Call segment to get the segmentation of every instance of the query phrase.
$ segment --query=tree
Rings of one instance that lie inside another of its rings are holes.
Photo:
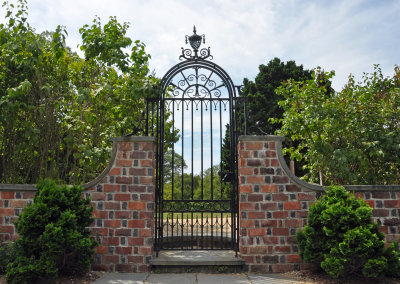
[[[243,82],[244,86],[242,91],[242,95],[246,96],[246,108],[248,129],[251,131],[258,131],[254,129],[257,128],[268,134],[275,134],[275,131],[280,128],[280,123],[271,123],[268,118],[282,118],[283,111],[279,106],[278,102],[285,98],[281,95],[276,93],[275,90],[278,87],[284,82],[290,79],[298,81],[306,80],[311,78],[311,70],[304,70],[302,65],[298,66],[296,65],[295,61],[288,61],[285,63],[278,58],[274,58],[273,60],[269,61],[267,65],[263,64],[259,66],[259,72],[253,82],[245,78]]]
[[[173,175],[181,175],[183,170],[187,168],[187,164],[186,164],[185,160],[183,160],[181,155],[175,152],[174,150],[168,149],[164,154],[164,182],[168,184],[171,180]]]
[[[320,83],[320,79],[329,80],[334,77],[334,72],[324,72],[320,69],[316,69],[312,80],[300,81],[290,80],[276,91],[285,98],[280,104],[285,111],[282,121],[282,128],[277,133],[290,137],[293,141],[298,141],[298,146],[285,149],[295,159],[304,161],[309,172],[306,178],[312,181],[321,180],[323,184],[398,184],[400,180],[400,68],[395,66],[395,75],[391,78],[384,78],[380,69],[377,64],[373,74],[364,73],[363,83],[356,83],[351,75],[347,84],[341,92],[330,94],[325,85]]]
[[[91,26],[85,25],[80,31],[82,38],[81,50],[85,53],[85,59],[81,58],[64,44],[68,33],[61,25],[53,32],[37,33],[27,22],[27,5],[25,0],[16,0],[16,5],[5,2],[7,24],[0,24],[0,183],[35,183],[39,178],[48,177],[73,184],[86,182],[97,176],[107,165],[111,149],[110,137],[132,132],[133,128],[141,118],[145,105],[145,98],[157,94],[159,80],[149,73],[148,62],[150,55],[145,52],[145,45],[137,39],[134,43],[126,34],[130,24],[126,23],[121,24],[113,17],[103,26],[99,18],[95,18]],[[169,141],[174,140],[176,135],[168,129],[170,124],[166,123]]]

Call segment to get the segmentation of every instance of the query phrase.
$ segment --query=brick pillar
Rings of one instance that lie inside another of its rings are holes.
[[[136,272],[144,272],[149,270],[149,261],[153,252],[154,210],[154,193],[155,141],[153,137],[118,137],[113,139],[113,151],[109,166],[97,179],[90,183],[85,185],[87,197],[91,196],[93,205],[95,209],[93,214],[95,219],[92,229],[92,234],[100,243],[96,250],[96,259],[94,268],[111,271]]]
[[[281,144],[284,138],[277,136],[240,136],[239,141],[239,181],[240,247],[241,257],[245,260],[250,272],[282,272],[300,269],[301,260],[298,254],[295,236],[297,229],[303,227],[305,223],[310,202],[315,201],[316,192],[310,191],[306,192],[292,182],[277,156],[281,154]]]

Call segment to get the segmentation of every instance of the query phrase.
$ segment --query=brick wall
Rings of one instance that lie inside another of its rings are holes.
[[[96,250],[94,268],[109,271],[142,272],[149,270],[149,260],[153,252],[154,204],[154,137],[119,137],[113,139],[113,148],[110,163],[100,176],[93,181],[83,186],[85,190],[85,197],[91,197],[94,210],[93,215],[95,220],[92,226],[92,234],[100,243]],[[32,202],[36,190],[33,185],[0,185],[1,198],[0,203],[0,235],[1,241],[14,240],[17,236],[12,222],[17,219],[24,206]]]
[[[241,136],[239,140],[238,150],[239,154],[239,178],[240,250],[241,256],[249,267],[249,271],[256,272],[282,272],[300,269],[307,265],[301,263],[295,237],[296,232],[305,225],[309,207],[325,191],[321,186],[304,182],[300,180],[291,173],[283,158],[281,149],[284,138],[276,136]],[[400,221],[399,208],[400,186],[347,186],[348,190],[355,191],[355,195],[364,199],[373,207],[373,219],[381,225],[381,229],[386,235],[387,241],[400,239],[399,229]]]

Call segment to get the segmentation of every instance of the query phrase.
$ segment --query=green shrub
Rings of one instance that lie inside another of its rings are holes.
[[[15,241],[15,260],[9,263],[7,267],[7,283],[11,284],[32,283],[40,279],[55,278],[59,275],[66,275],[74,273],[82,273],[89,268],[93,260],[94,248],[97,244],[90,236],[89,225],[93,222],[92,215],[93,208],[89,206],[91,200],[82,198],[82,189],[77,186],[69,187],[65,185],[58,187],[54,181],[44,180],[37,185],[38,191],[32,204],[24,209],[15,225],[20,238]]]
[[[381,233],[377,224],[372,222],[372,209],[367,203],[360,199],[357,200],[352,196],[342,187],[333,186],[328,188],[326,194],[314,204],[310,208],[308,216],[308,222],[303,231],[299,231],[296,236],[301,257],[304,262],[316,263],[329,274],[335,278],[353,273],[361,273],[368,277],[380,277],[386,275],[398,276],[400,272],[400,256],[398,243],[394,243],[385,250],[384,234]]]
[[[15,254],[14,247],[12,243],[11,243],[7,245],[0,245],[0,274],[2,274],[6,272],[7,264],[15,260]]]

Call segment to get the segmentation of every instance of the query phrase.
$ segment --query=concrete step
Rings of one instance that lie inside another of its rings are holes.
[[[158,257],[153,257],[150,261],[153,271],[162,272],[238,272],[243,271],[243,267],[245,263],[240,257],[236,257],[234,251],[226,250],[188,250],[184,251],[180,250],[168,250],[164,251],[160,251]]]

